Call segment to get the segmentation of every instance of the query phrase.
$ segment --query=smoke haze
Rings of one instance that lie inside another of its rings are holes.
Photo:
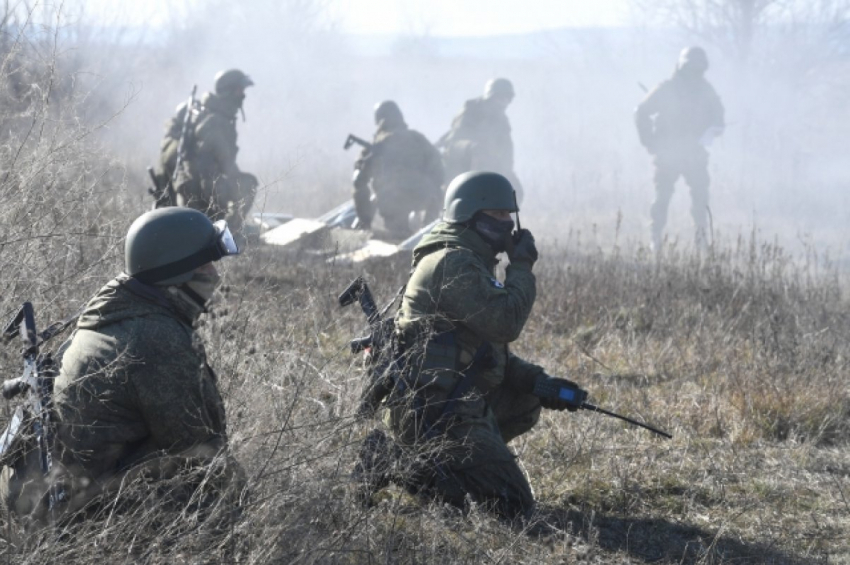
[[[156,163],[164,123],[197,83],[201,92],[211,89],[215,72],[236,66],[248,73],[257,84],[247,91],[246,122],[238,124],[241,169],[256,173],[265,186],[254,208],[314,216],[348,198],[354,152],[341,150],[348,132],[367,138],[373,133],[372,107],[387,98],[398,102],[409,125],[436,142],[467,99],[480,95],[487,79],[502,75],[513,81],[517,95],[508,112],[514,131],[516,171],[527,192],[521,220],[547,240],[564,239],[572,229],[608,245],[617,237],[648,243],[648,210],[653,197],[651,160],[638,141],[631,113],[644,95],[639,84],[651,88],[671,75],[681,47],[698,44],[707,48],[711,64],[707,76],[726,105],[727,132],[711,146],[711,208],[715,239],[757,231],[762,239],[777,239],[795,252],[810,244],[845,257],[850,213],[850,164],[846,158],[850,133],[847,40],[815,16],[788,26],[765,25],[752,40],[745,57],[732,41],[694,36],[667,22],[653,22],[637,3],[627,16],[633,25],[615,28],[581,28],[476,38],[441,38],[424,33],[401,36],[352,36],[339,32],[324,2],[258,0],[240,5],[215,1],[196,6],[194,11],[175,10],[169,23],[159,28],[90,33],[74,55],[83,59],[84,80],[93,80],[100,113],[127,106],[103,136],[117,158],[127,164],[130,190],[143,191],[145,165]],[[690,245],[692,233],[687,187],[680,181],[670,209],[668,233]]]

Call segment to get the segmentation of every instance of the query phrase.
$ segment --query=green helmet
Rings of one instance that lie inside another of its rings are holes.
[[[709,67],[708,59],[705,50],[697,46],[685,48],[681,51],[677,65],[677,71],[686,68],[691,69],[695,72],[701,74],[705,72]]]
[[[239,90],[243,90],[248,87],[255,84],[245,73],[237,69],[229,69],[231,70],[221,71],[215,75],[214,87],[216,95],[223,96],[233,93]]]
[[[488,81],[485,86],[484,97],[485,99],[496,98],[501,98],[511,101],[515,95],[513,86],[510,80],[503,78],[496,78]]]
[[[401,110],[395,102],[391,100],[387,100],[376,104],[374,110],[374,120],[376,125],[383,121],[389,121],[395,123],[404,122],[404,119]]]
[[[443,220],[450,223],[462,223],[468,221],[478,212],[482,210],[508,210],[512,212],[519,212],[514,189],[510,182],[503,176],[495,172],[470,171],[457,176],[451,182],[446,191],[443,215]]]
[[[202,265],[239,252],[225,221],[221,220],[214,223],[202,212],[184,207],[165,207],[145,213],[135,220],[128,231],[125,242],[125,272],[144,283],[162,286],[179,285],[191,279],[193,271]]]

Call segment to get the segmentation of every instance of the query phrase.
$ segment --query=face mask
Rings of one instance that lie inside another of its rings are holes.
[[[487,214],[480,213],[476,216],[473,223],[473,228],[491,247],[497,253],[504,252],[507,248],[507,243],[514,228],[514,224],[513,220],[499,220]]]
[[[171,296],[179,311],[194,323],[201,315],[207,311],[207,307],[221,281],[219,274],[208,274],[194,273],[193,278],[178,286],[169,286],[165,289]]]
[[[185,284],[204,301],[204,306],[206,306],[212,298],[216,290],[221,285],[221,278],[218,273],[212,274],[195,272],[190,280]]]

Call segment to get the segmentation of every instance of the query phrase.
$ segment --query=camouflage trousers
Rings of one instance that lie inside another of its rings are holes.
[[[421,223],[424,225],[437,218],[442,205],[440,192],[435,190],[426,197],[419,195],[414,196],[401,194],[379,195],[377,199],[377,207],[386,228],[393,236],[403,239],[412,234],[411,227],[419,222],[421,213]],[[411,222],[411,214],[417,215],[415,221]]]
[[[697,245],[702,247],[706,242],[708,223],[709,189],[710,179],[708,171],[708,154],[701,146],[689,150],[657,154],[654,159],[654,172],[655,198],[650,211],[652,241],[655,249],[660,249],[663,238],[663,233],[667,220],[669,205],[674,192],[675,183],[682,176],[690,189],[691,203],[691,213],[694,223]]]
[[[245,217],[252,206],[255,198],[258,185],[256,177],[247,173],[240,173],[235,179],[222,175],[215,179],[187,179],[177,185],[177,204],[198,210],[205,213],[213,221],[225,219],[233,233],[240,233]]]
[[[462,507],[467,496],[477,503],[491,508],[504,518],[513,519],[527,517],[533,512],[535,505],[532,489],[514,454],[507,445],[511,440],[532,429],[539,419],[541,407],[537,397],[505,387],[498,387],[485,394],[473,394],[457,403],[448,417],[446,427],[432,438],[422,438],[422,428],[432,416],[428,412],[439,413],[447,395],[440,393],[428,394],[428,406],[423,410],[414,410],[407,406],[399,406],[390,410],[389,423],[402,450],[408,454],[415,454],[418,464],[412,472],[419,491],[432,495],[455,506]],[[419,421],[423,413],[426,422]]]

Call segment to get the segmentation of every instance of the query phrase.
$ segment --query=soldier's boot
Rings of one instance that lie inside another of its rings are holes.
[[[358,459],[351,476],[356,485],[356,497],[365,507],[373,504],[372,498],[377,492],[390,485],[395,447],[391,439],[381,429],[373,429],[367,436],[361,446]]]

